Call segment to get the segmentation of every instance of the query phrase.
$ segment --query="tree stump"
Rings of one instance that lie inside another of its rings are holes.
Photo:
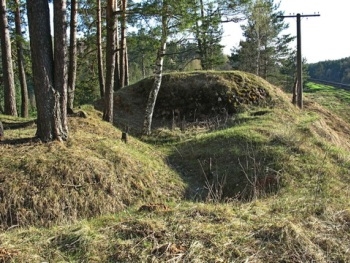
[[[122,135],[121,140],[125,142],[123,143],[127,143],[128,139],[128,135],[127,132],[122,132]]]
[[[128,136],[129,128],[127,125],[124,132],[122,132],[122,135],[121,140],[125,142],[123,143],[127,143],[128,141]]]

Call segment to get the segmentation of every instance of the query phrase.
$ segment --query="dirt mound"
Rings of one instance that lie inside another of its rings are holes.
[[[48,226],[117,212],[136,202],[162,202],[161,197],[180,199],[184,191],[183,184],[166,165],[162,155],[152,147],[130,138],[127,145],[120,140],[121,131],[109,124],[101,121],[101,114],[90,107],[87,111],[88,118],[69,118],[70,138],[66,143],[53,142],[45,144],[28,139],[21,142],[20,137],[35,133],[34,127],[11,130],[7,130],[6,140],[0,143],[0,230],[15,226]]]
[[[196,122],[206,120],[218,116],[224,116],[231,115],[244,110],[251,105],[258,106],[263,106],[272,105],[274,100],[271,85],[262,79],[252,74],[238,71],[220,72],[213,72],[172,73],[163,75],[162,85],[158,95],[153,117],[153,127],[169,126],[176,122],[186,121],[187,122]],[[122,128],[126,126],[130,127],[135,131],[140,131],[142,126],[145,108],[149,92],[154,81],[154,77],[150,77],[120,90],[115,95],[115,123]],[[101,102],[96,103],[97,108],[101,110],[103,104]]]

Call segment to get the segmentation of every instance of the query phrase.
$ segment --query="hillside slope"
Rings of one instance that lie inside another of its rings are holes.
[[[120,140],[121,132],[108,123],[102,121],[102,114],[87,106],[88,118],[69,118],[70,139],[64,144],[56,142],[45,144],[36,141],[32,138],[35,133],[35,127],[5,131],[6,139],[0,143],[0,195],[1,199],[0,210],[0,227],[4,229],[14,226],[25,226],[29,225],[48,226],[59,223],[71,222],[80,219],[118,212],[133,204],[141,202],[183,198],[184,185],[167,165],[161,152],[157,151],[152,147],[131,137],[127,145]]]
[[[305,109],[301,111],[292,106],[289,97],[279,89],[252,75],[239,72],[199,73],[167,75],[163,83],[164,87],[192,88],[198,79],[213,80],[208,92],[210,98],[200,97],[195,107],[180,113],[180,121],[173,122],[173,113],[162,115],[162,111],[172,112],[176,107],[168,107],[167,101],[182,102],[168,89],[160,98],[153,134],[148,137],[137,137],[142,120],[142,104],[147,99],[141,91],[149,88],[150,78],[117,92],[116,99],[119,103],[115,118],[119,127],[131,126],[133,136],[126,145],[120,139],[121,131],[101,120],[101,113],[89,107],[84,108],[90,117],[70,119],[71,139],[66,143],[41,144],[36,142],[15,143],[18,139],[32,137],[35,131],[34,127],[17,130],[6,131],[6,141],[0,144],[0,184],[2,232],[0,236],[0,261],[9,262],[245,262],[350,262],[350,256],[350,169],[349,125],[343,116],[316,102],[317,93],[306,94]],[[234,94],[242,96],[235,110],[215,111],[215,104],[226,99],[223,95],[220,101],[217,94],[230,94]],[[242,99],[251,97],[258,86],[265,95],[258,103]],[[201,118],[189,118],[195,109],[196,115],[204,100],[214,104],[201,112]],[[326,102],[336,102],[331,95]],[[238,90],[230,93],[235,84]],[[227,83],[224,88],[216,83]],[[192,98],[197,91],[186,97]]]

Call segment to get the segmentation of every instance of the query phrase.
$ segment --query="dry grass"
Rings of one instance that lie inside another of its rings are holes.
[[[349,211],[339,211],[336,215],[329,211],[321,217],[309,216],[302,219],[275,212],[264,202],[255,202],[243,205],[227,204],[216,205],[184,202],[178,205],[172,204],[167,211],[148,212],[130,209],[115,216],[102,217],[89,221],[81,221],[73,225],[62,227],[54,227],[49,230],[43,229],[21,229],[0,235],[3,241],[2,246],[13,256],[13,262],[172,262],[348,262],[350,258],[349,247]],[[269,202],[273,204],[278,201],[270,198]]]
[[[0,262],[350,262],[350,182],[349,125],[338,115],[313,102],[305,101],[305,110],[300,111],[291,105],[287,96],[278,89],[255,77],[244,75],[248,80],[242,83],[257,83],[269,93],[268,104],[249,105],[216,126],[190,126],[186,130],[158,127],[150,137],[142,139],[131,137],[128,144],[120,142],[121,131],[101,121],[100,113],[88,107],[84,109],[90,117],[86,119],[76,118],[70,119],[71,137],[67,143],[40,144],[33,142],[18,144],[0,144],[1,157],[0,164],[1,220],[4,231],[0,235]],[[32,137],[35,131],[33,127],[19,130],[6,131],[7,140]],[[129,114],[125,111],[121,117],[132,123],[141,110],[125,99],[123,108],[131,107]],[[234,82],[238,72],[231,75],[227,72],[211,77],[216,81],[223,76]],[[185,83],[186,76],[179,74],[179,78]],[[143,97],[142,92],[136,100],[141,103]],[[175,77],[168,77],[173,84]]]
[[[70,118],[70,138],[65,144],[56,142],[45,144],[33,141],[22,143],[17,142],[18,137],[36,133],[33,128],[25,131],[17,130],[6,130],[6,140],[1,143],[0,188],[1,197],[0,214],[2,228],[31,225],[44,226],[75,221],[79,219],[117,212],[132,204],[142,201],[175,198],[181,198],[184,187],[167,166],[161,153],[156,151],[151,147],[131,137],[127,145],[120,140],[121,132],[109,124],[100,121],[101,115],[90,108],[88,119],[78,118]],[[165,178],[169,183],[165,184]]]

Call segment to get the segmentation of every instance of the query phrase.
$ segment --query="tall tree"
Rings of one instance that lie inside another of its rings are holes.
[[[54,7],[55,19],[54,17],[55,29],[54,38],[56,39],[55,44],[55,64],[54,60],[50,30],[50,14],[48,0],[27,0],[27,7],[29,27],[30,40],[34,86],[37,109],[37,137],[45,142],[56,140],[66,140],[68,136],[68,131],[66,126],[66,103],[65,78],[65,36],[66,32],[65,23],[65,0],[55,0]]]
[[[21,89],[21,116],[25,118],[29,117],[28,116],[28,107],[29,101],[27,83],[25,70],[22,41],[23,41],[21,22],[21,19],[20,4],[19,0],[15,0],[15,29],[16,35],[17,57],[17,61],[18,65],[19,77]]]
[[[97,0],[96,12],[97,16],[96,24],[97,28],[97,46],[98,66],[98,73],[100,90],[100,94],[101,98],[103,98],[105,93],[105,84],[103,62],[102,42],[102,29],[101,22],[102,24],[101,17],[101,0]]]
[[[115,50],[116,48],[115,56],[115,63],[114,82],[114,90],[117,90],[123,87],[123,79],[122,81],[120,74],[121,70],[121,66],[124,64],[121,65],[122,59],[121,61],[122,51],[121,46],[122,44],[120,40],[121,36],[120,38],[119,32],[118,25],[117,23],[115,34]],[[117,9],[119,5],[120,6],[121,6],[120,1],[122,0],[117,0]]]
[[[152,119],[155,105],[159,90],[161,86],[163,71],[163,65],[167,42],[169,36],[175,37],[180,32],[184,31],[184,29],[189,27],[189,21],[193,21],[189,11],[193,6],[194,2],[186,0],[150,0],[143,4],[143,15],[150,19],[154,19],[157,23],[160,32],[158,49],[154,67],[154,81],[147,101],[143,126],[143,134],[150,134],[151,132]]]
[[[144,120],[143,129],[143,134],[148,135],[151,133],[151,127],[154,109],[159,90],[160,90],[162,80],[163,66],[164,56],[166,51],[166,47],[168,35],[168,16],[167,11],[169,7],[163,2],[162,8],[161,27],[161,35],[159,47],[155,63],[154,76],[154,81],[147,101]]]
[[[223,47],[220,43],[223,35],[223,30],[221,24],[221,15],[218,8],[217,3],[210,1],[206,4],[203,0],[199,0],[198,7],[199,11],[198,18],[195,24],[195,30],[194,28],[196,42],[197,40],[199,58],[201,62],[202,69],[206,70],[213,69],[215,66],[223,64],[225,61],[222,51]]]
[[[9,34],[8,25],[6,5],[6,0],[1,0],[0,11],[0,26],[1,44],[2,60],[4,88],[4,110],[7,115],[17,116],[16,100],[13,67],[11,49],[11,43]]]
[[[117,23],[116,14],[116,4],[115,0],[107,0],[107,32],[106,55],[106,78],[105,95],[104,100],[105,104],[104,107],[103,120],[110,122],[113,122],[113,101],[114,83],[115,61],[115,41],[116,39],[115,35]]]
[[[74,103],[74,98],[76,79],[77,56],[77,45],[76,41],[77,37],[76,38],[77,32],[77,14],[78,4],[76,0],[71,0],[71,5],[70,28],[70,37],[69,54],[68,77],[68,82],[67,105],[67,109],[71,112],[73,111]]]
[[[202,69],[206,70],[215,68],[226,63],[226,58],[223,53],[223,47],[220,43],[223,35],[223,23],[227,23],[232,22],[236,23],[241,21],[244,19],[243,12],[247,4],[253,0],[197,0],[192,14],[194,22],[191,31],[194,36],[198,51],[197,50],[198,58],[201,62]]]
[[[128,37],[129,61],[132,72],[131,77],[131,81],[135,81],[144,78],[148,75],[152,74],[152,69],[154,64],[158,42],[156,38],[154,38],[155,33],[153,31],[149,31],[144,28],[141,28],[135,32],[129,32]]]
[[[128,1],[126,0],[121,0],[121,24],[120,29],[121,27],[120,34],[120,44],[119,51],[120,49],[119,62],[119,78],[120,84],[119,86],[120,88],[125,86],[128,85],[128,60],[127,53],[126,36],[127,30],[126,23],[127,18],[126,14],[127,10],[127,5]]]
[[[287,59],[290,53],[289,43],[295,38],[286,33],[282,35],[282,31],[289,26],[277,17],[284,13],[278,10],[279,6],[274,4],[274,0],[255,0],[248,6],[246,14],[247,16],[247,24],[242,26],[245,38],[245,40],[240,41],[239,48],[235,50],[231,58],[235,61],[233,61],[239,69],[254,73],[266,79],[271,80],[275,78],[279,73],[279,64],[281,64],[283,60]]]
[[[68,136],[67,109],[67,69],[66,65],[67,55],[67,37],[66,30],[67,32],[66,9],[66,0],[55,0],[54,3],[54,87],[59,100],[56,109],[56,116],[59,116],[59,118],[55,118],[55,127],[56,131],[55,133],[60,135],[61,139],[66,139]]]

